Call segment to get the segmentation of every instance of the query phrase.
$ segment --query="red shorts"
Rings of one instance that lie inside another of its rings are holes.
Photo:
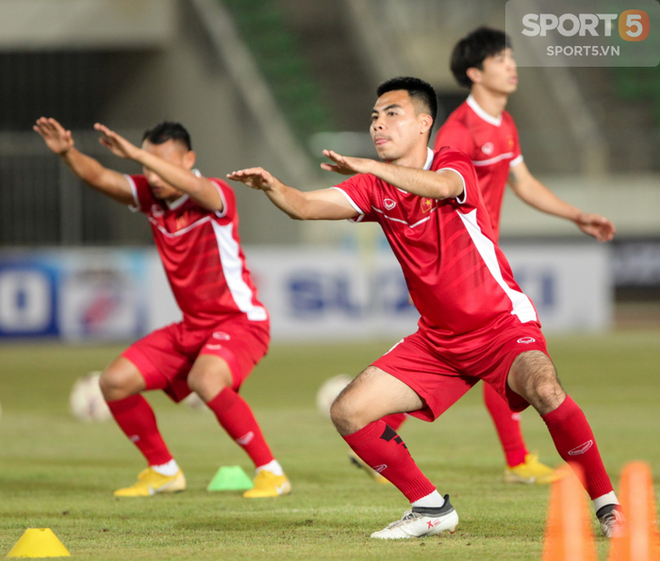
[[[226,361],[232,373],[233,389],[238,390],[252,369],[267,352],[270,338],[268,322],[252,322],[242,318],[238,319],[232,318],[219,323],[212,328],[206,329],[193,329],[182,322],[169,325],[153,332],[136,342],[121,354],[133,363],[145,380],[147,390],[162,389],[177,403],[191,393],[187,381],[187,377],[198,355],[215,355]]]
[[[523,352],[535,350],[548,354],[544,337],[537,322],[520,323],[516,320],[498,328],[447,338],[439,337],[422,328],[414,334],[403,339],[386,354],[372,364],[402,381],[416,392],[425,402],[421,410],[409,414],[427,421],[433,421],[451,406],[480,380],[490,384],[508,403],[512,411],[522,411],[529,405],[521,396],[513,392],[507,385],[508,373],[515,358]]]

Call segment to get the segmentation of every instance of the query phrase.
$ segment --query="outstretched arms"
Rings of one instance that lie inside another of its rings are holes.
[[[49,149],[60,157],[74,174],[91,187],[124,204],[129,205],[135,203],[130,183],[122,174],[104,167],[96,160],[78,151],[75,147],[71,131],[65,130],[56,119],[41,117],[32,128],[41,135]]]
[[[512,176],[509,183],[516,195],[531,206],[543,212],[567,219],[575,223],[580,230],[602,242],[611,240],[615,233],[615,226],[606,218],[596,214],[586,213],[559,198],[546,187],[531,174],[523,161],[510,169]]]
[[[226,174],[228,179],[241,182],[253,189],[263,191],[276,206],[292,218],[300,220],[336,220],[352,218],[359,214],[350,204],[344,195],[336,189],[329,189],[305,192],[286,186],[267,171],[262,168],[250,168]]]
[[[194,174],[191,170],[195,160],[194,151],[183,151],[180,146],[174,146],[170,144],[150,145],[157,154],[136,146],[104,125],[98,123],[93,127],[101,133],[100,143],[118,157],[135,161],[143,166],[150,184],[158,183],[160,179],[183,193],[187,194],[200,205],[210,210],[219,211],[223,210],[223,202],[217,187],[207,178]],[[149,170],[154,173],[158,177],[150,177]]]
[[[321,169],[345,175],[352,175],[356,173],[368,173],[376,176],[386,182],[408,192],[419,196],[436,199],[442,199],[459,197],[463,191],[464,187],[462,178],[457,172],[450,170],[432,171],[385,163],[371,159],[342,156],[331,150],[324,150],[323,154],[334,163],[321,163]]]

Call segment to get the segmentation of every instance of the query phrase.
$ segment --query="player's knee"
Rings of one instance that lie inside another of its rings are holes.
[[[99,382],[102,393],[107,402],[125,398],[138,392],[142,389],[141,385],[143,382],[139,373],[126,368],[122,368],[120,364],[114,362],[102,372]]]
[[[364,404],[354,395],[341,393],[333,403],[330,411],[331,419],[339,433],[343,435],[351,434],[369,424],[372,420],[369,415],[368,407]]]
[[[200,396],[204,401],[208,402],[220,393],[226,387],[232,387],[232,381],[231,374],[229,371],[225,372],[221,369],[210,367],[194,367],[188,375],[187,381],[189,388]]]

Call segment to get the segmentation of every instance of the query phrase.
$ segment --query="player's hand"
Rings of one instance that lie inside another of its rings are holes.
[[[250,168],[229,173],[226,177],[231,180],[241,182],[253,189],[258,190],[267,191],[271,190],[276,180],[269,172],[260,167],[258,168]]]
[[[63,155],[67,153],[74,145],[71,130],[65,130],[59,122],[52,118],[40,117],[32,129],[41,135],[49,149],[56,154]]]
[[[345,175],[353,175],[357,173],[368,173],[368,167],[372,160],[364,158],[349,157],[338,154],[332,150],[323,150],[323,155],[334,162],[334,164],[324,163],[321,164],[321,169]]]
[[[138,156],[140,149],[124,138],[107,127],[97,122],[94,126],[95,130],[99,131],[102,135],[99,140],[100,144],[107,148],[115,155],[122,158],[135,160]]]
[[[606,218],[597,214],[585,213],[581,213],[576,221],[576,225],[585,233],[595,238],[600,242],[609,241],[613,238],[616,230],[613,224]]]

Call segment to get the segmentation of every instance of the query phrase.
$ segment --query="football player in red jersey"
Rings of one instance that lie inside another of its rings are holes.
[[[430,85],[416,78],[395,78],[379,86],[371,117],[370,132],[380,160],[347,157],[326,149],[323,154],[332,161],[321,165],[323,169],[352,177],[330,189],[305,192],[285,185],[263,168],[250,168],[230,173],[227,177],[262,191],[278,208],[296,220],[378,221],[403,271],[413,301],[421,316],[417,332],[401,341],[356,377],[335,400],[330,413],[336,429],[360,459],[395,485],[412,504],[402,519],[371,535],[378,539],[399,539],[454,531],[459,518],[447,495],[443,497],[418,468],[400,436],[382,420],[387,414],[406,413],[432,422],[480,380],[487,382],[518,412],[531,404],[541,415],[562,458],[580,464],[585,474],[585,486],[592,499],[604,533],[610,536],[619,526],[618,502],[584,413],[562,389],[547,351],[534,306],[515,282],[509,265],[498,246],[479,188],[474,166],[465,154],[448,146],[434,153],[427,146],[437,111],[436,94]]]
[[[269,315],[259,300],[241,249],[234,192],[223,180],[203,177],[194,167],[195,157],[188,132],[179,123],[163,122],[145,132],[141,148],[137,147],[103,125],[94,125],[101,134],[100,142],[117,156],[135,161],[143,166],[142,175],[125,175],[109,169],[75,148],[71,132],[63,128],[55,119],[41,117],[34,127],[52,151],[86,184],[115,200],[145,214],[151,226],[155,242],[176,301],[183,314],[183,321],[159,329],[133,344],[106,368],[100,379],[102,392],[118,425],[149,463],[134,485],[114,491],[115,496],[135,497],[185,490],[186,483],[183,473],[162,439],[152,408],[141,394],[145,390],[162,389],[177,403],[194,390],[214,413],[223,428],[253,460],[256,470],[253,488],[243,495],[250,498],[271,497],[289,493],[291,488],[281,466],[273,456],[249,406],[237,392],[254,366],[266,352],[269,344]]]
[[[458,84],[470,89],[470,95],[447,119],[436,135],[434,149],[450,146],[464,152],[475,166],[479,184],[496,240],[499,236],[501,207],[507,182],[519,198],[538,210],[573,221],[582,231],[601,241],[611,241],[615,231],[611,222],[601,215],[586,213],[559,198],[532,175],[523,160],[516,126],[511,116],[505,109],[509,94],[516,91],[518,83],[517,68],[508,36],[503,31],[482,27],[470,33],[455,45],[451,58],[450,67]],[[513,412],[488,384],[483,384],[484,401],[493,421],[505,455],[505,481],[525,483],[550,483],[556,479],[556,472],[538,461],[538,455],[529,453],[522,435],[519,414]],[[394,415],[386,420],[395,430],[405,421],[405,415]]]

